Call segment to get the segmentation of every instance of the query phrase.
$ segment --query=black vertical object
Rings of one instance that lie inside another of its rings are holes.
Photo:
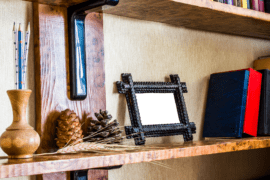
[[[171,82],[133,82],[131,74],[125,73],[122,76],[122,82],[118,80],[117,85],[118,93],[125,94],[131,121],[131,126],[125,126],[126,135],[128,139],[133,138],[135,139],[135,145],[141,145],[145,144],[145,137],[157,137],[162,136],[183,135],[185,141],[190,141],[194,139],[192,133],[196,133],[196,126],[192,121],[190,124],[187,112],[183,95],[183,93],[187,93],[186,83],[180,82],[180,79],[178,75],[170,75]],[[169,124],[151,125],[142,125],[136,98],[136,93],[173,93],[177,109],[179,119],[180,123]]]
[[[98,8],[104,5],[110,5],[114,6],[118,4],[118,0],[90,0],[83,3],[68,7],[67,11],[68,17],[68,27],[69,45],[70,77],[70,98],[73,100],[84,100],[87,96],[86,62],[85,43],[85,18],[87,14],[85,11],[95,8]]]
[[[264,0],[265,12],[270,13],[270,0]]]
[[[258,130],[258,136],[261,136],[270,135],[270,70],[266,69],[262,70],[258,70],[258,72],[262,73],[262,83],[261,90],[260,107],[259,111]]]
[[[70,180],[88,180],[88,170],[81,170],[77,171],[71,171],[70,174],[71,172],[70,176]]]

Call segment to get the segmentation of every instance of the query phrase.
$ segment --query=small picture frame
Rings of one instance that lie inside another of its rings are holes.
[[[147,137],[159,137],[164,136],[183,135],[185,141],[190,141],[194,139],[192,134],[196,133],[196,127],[194,123],[189,121],[184,98],[183,93],[187,93],[187,88],[185,82],[180,82],[180,78],[177,74],[173,75],[170,75],[171,82],[133,82],[131,74],[127,73],[122,73],[122,81],[117,81],[117,85],[118,93],[125,94],[130,117],[131,121],[131,126],[125,126],[126,135],[128,139],[134,138],[136,145],[144,145],[146,140],[144,139]],[[143,125],[141,119],[140,113],[136,96],[136,94],[140,94],[143,93],[172,93],[174,97],[177,113],[180,123],[165,124],[161,124]]]

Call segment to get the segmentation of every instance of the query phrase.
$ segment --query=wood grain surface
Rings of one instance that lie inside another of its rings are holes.
[[[88,173],[88,180],[108,180],[108,170],[92,169],[94,170],[89,170]]]
[[[220,3],[208,0],[147,0],[149,1],[141,0],[120,0],[118,5],[102,12],[137,19],[166,23],[175,26],[182,26],[188,28],[200,30],[229,34],[259,38],[270,39],[270,35],[268,32],[268,28],[270,24],[270,14],[260,12]]]
[[[61,111],[68,108],[75,111],[82,122],[86,125],[88,124],[87,117],[94,117],[94,113],[99,111],[99,109],[105,110],[106,106],[105,87],[104,60],[103,19],[102,14],[96,13],[89,14],[86,18],[86,53],[87,79],[88,95],[86,99],[82,101],[71,101],[69,98],[69,62],[67,28],[67,15],[66,8],[58,6],[41,5],[37,3],[33,3],[34,19],[35,69],[36,103],[36,129],[41,138],[41,144],[38,150],[39,153],[49,152],[53,152],[57,150],[57,147],[55,143],[55,131],[56,121],[59,116]]]
[[[175,26],[181,26],[193,29],[215,32],[229,34],[266,39],[270,39],[270,35],[268,32],[268,28],[270,24],[270,14],[229,5],[208,0],[166,0],[120,0],[119,4],[116,6],[103,11],[105,13],[138,19],[166,23]],[[80,3],[86,0],[74,0],[70,1],[64,0],[27,0],[41,3],[64,6],[69,6]]]
[[[174,144],[150,145],[148,150],[141,150],[125,152],[95,153],[86,153],[88,152],[74,154],[56,155],[50,155],[36,156],[32,159],[25,159],[14,160],[3,157],[0,161],[0,178],[6,178],[18,176],[34,175],[39,174],[60,172],[67,171],[86,169],[104,167],[121,165],[154,161],[177,158],[198,156],[238,151],[265,148],[270,147],[270,137],[261,137],[259,138],[233,139],[211,139],[203,141],[191,142],[186,142]]]
[[[41,144],[39,152],[53,152],[57,150],[54,139],[55,135],[55,121],[58,117],[60,112],[61,111],[67,108],[74,110],[82,121],[85,122],[87,116],[94,117],[94,112],[98,112],[101,109],[105,110],[105,86],[104,61],[103,30],[102,14],[97,14],[93,13],[86,17],[86,39],[87,63],[88,95],[86,99],[82,101],[71,101],[68,97],[69,92],[68,51],[68,43],[65,18],[66,18],[66,9],[64,8],[55,6],[39,5],[35,3],[34,6],[35,16],[35,42],[36,90],[37,129],[41,136]]]
[[[37,132],[33,128],[33,127],[29,125],[26,119],[26,111],[29,98],[32,92],[31,90],[15,89],[17,90],[8,90],[7,93],[9,97],[12,106],[13,114],[13,122],[0,137],[0,145],[3,151],[7,154],[9,158],[32,158],[40,143],[40,138]]]

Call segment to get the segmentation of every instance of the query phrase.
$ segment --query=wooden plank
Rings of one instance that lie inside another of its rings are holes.
[[[44,174],[41,176],[40,174],[37,178],[37,179],[52,180],[69,180],[69,176],[70,176],[69,172],[58,172],[56,173],[52,173]]]
[[[165,23],[178,27],[181,26],[188,28],[199,30],[229,34],[251,37],[267,39],[270,39],[270,34],[268,28],[270,25],[270,14],[229,5],[208,0],[133,0],[120,0],[118,5],[107,10],[102,11],[105,13],[127,17],[143,20]]]
[[[42,5],[35,3],[33,4],[34,18],[34,32],[35,54],[35,75],[36,97],[36,129],[41,138],[41,144],[37,153],[53,152],[57,150],[57,147],[55,143],[55,131],[56,121],[61,111],[67,108],[75,111],[81,120],[87,124],[86,116],[92,116],[101,109],[105,110],[106,106],[105,87],[104,58],[103,22],[103,18],[102,14],[96,13],[89,14],[86,18],[86,54],[88,97],[82,101],[72,101],[68,98],[69,94],[69,62],[67,28],[67,13],[65,7]],[[52,175],[47,175],[42,178],[49,177],[48,179],[52,180]],[[58,175],[56,175],[56,180]]]
[[[88,180],[108,180],[108,170],[105,170],[95,169],[93,170],[89,170],[88,173]]]
[[[118,5],[104,10],[104,13],[112,14],[127,17],[143,20],[165,23],[178,27],[180,26],[193,29],[243,36],[266,39],[270,39],[270,34],[268,30],[270,23],[270,14],[234,6],[207,0],[131,0],[120,0]],[[70,1],[66,0],[26,0],[42,3],[56,5],[69,6],[86,1],[87,0],[74,0]]]
[[[190,142],[186,142],[175,144],[150,145],[148,150],[142,150],[123,152],[99,153],[86,153],[88,152],[73,154],[65,154],[36,156],[32,159],[9,159],[3,156],[0,160],[0,178],[6,178],[18,176],[36,175],[39,174],[60,172],[67,171],[87,169],[130,164],[177,158],[198,156],[230,152],[255,149],[266,148],[270,147],[270,137],[258,137],[256,138],[234,139],[212,139],[204,141]]]

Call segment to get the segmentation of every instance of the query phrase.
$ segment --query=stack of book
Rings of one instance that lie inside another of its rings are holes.
[[[248,9],[252,9],[257,11],[266,12],[270,13],[270,0],[213,0],[211,1],[216,1],[218,2],[236,6]]]
[[[241,70],[219,73],[211,74],[210,78],[206,109],[205,116],[203,136],[206,137],[241,137],[244,135],[257,136],[259,115],[261,87],[262,79],[262,74],[250,68],[248,69]]]

